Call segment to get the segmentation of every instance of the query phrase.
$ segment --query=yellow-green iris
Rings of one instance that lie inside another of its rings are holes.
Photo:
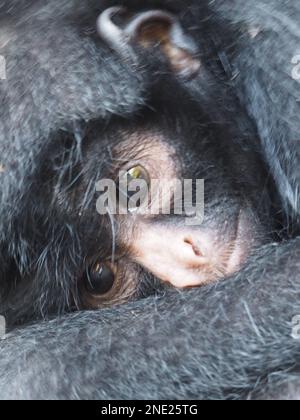
[[[127,173],[128,181],[133,180],[143,179],[144,180],[149,184],[149,176],[147,172],[142,166],[138,165],[128,170]]]

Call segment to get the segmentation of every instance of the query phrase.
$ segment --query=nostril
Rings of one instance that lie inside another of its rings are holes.
[[[185,238],[184,241],[184,242],[192,247],[193,251],[194,252],[196,256],[202,257],[204,256],[197,244],[193,243],[195,242],[193,241],[189,238]]]

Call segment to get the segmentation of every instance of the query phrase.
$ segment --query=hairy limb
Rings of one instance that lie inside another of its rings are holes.
[[[174,291],[161,298],[152,298],[116,309],[91,313],[78,313],[65,318],[39,324],[13,333],[0,343],[0,394],[2,398],[26,398],[75,399],[79,398],[128,399],[199,398],[203,399],[236,398],[266,398],[279,394],[281,398],[298,395],[300,380],[297,371],[299,367],[300,345],[292,336],[292,319],[300,313],[300,239],[279,246],[271,245],[265,247],[252,259],[247,268],[235,277],[215,286],[181,293]]]
[[[299,158],[300,154],[300,121],[299,117],[300,107],[300,49],[299,45],[300,35],[299,23],[300,19],[300,3],[296,0],[292,0],[286,3],[274,0],[253,0],[245,3],[241,0],[217,0],[211,3],[212,8],[222,21],[231,21],[233,25],[240,28],[240,35],[234,48],[228,53],[227,57],[230,63],[234,85],[237,89],[242,102],[246,105],[257,126],[264,150],[265,156],[275,179],[285,207],[288,213],[293,213],[296,219],[299,220],[300,198],[299,190],[300,180]]]
[[[131,115],[144,101],[146,86],[146,66],[141,66],[135,54],[128,56],[126,62],[120,62],[102,42],[96,31],[96,21],[99,14],[103,9],[103,2],[91,1],[87,6],[76,0],[61,3],[53,0],[45,2],[35,1],[20,2],[8,1],[0,5],[0,55],[5,58],[7,79],[0,82],[0,160],[1,168],[0,179],[2,187],[0,194],[0,241],[4,241],[14,231],[17,219],[23,219],[28,207],[41,163],[47,159],[49,146],[58,130],[74,129],[78,123],[96,118],[108,119],[112,115]]]

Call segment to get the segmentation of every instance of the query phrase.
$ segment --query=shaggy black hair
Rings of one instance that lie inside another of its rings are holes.
[[[216,286],[185,292],[170,291],[117,308],[92,313],[81,312],[13,331],[0,345],[0,398],[86,399],[95,398],[232,398],[299,398],[299,342],[292,333],[292,319],[299,314],[300,242],[295,238],[279,244],[270,244],[257,251],[246,268],[232,278]],[[0,53],[6,57],[8,81],[0,82],[0,181],[0,312],[8,316],[12,324],[21,324],[52,313],[58,315],[72,308],[74,273],[85,254],[82,250],[82,237],[69,219],[70,215],[57,195],[60,211],[40,192],[41,181],[49,188],[54,171],[63,176],[64,185],[80,156],[86,125],[96,119],[106,125],[116,116],[132,119],[146,104],[155,79],[165,73],[165,67],[153,74],[152,58],[133,49],[126,62],[122,62],[96,35],[95,18],[107,7],[116,5],[116,1],[42,0],[5,1],[0,3]],[[197,41],[204,67],[200,82],[180,82],[203,107],[211,111],[211,120],[223,109],[223,120],[239,127],[247,149],[253,124],[239,118],[226,95],[233,90],[258,132],[266,165],[279,193],[286,228],[296,237],[299,226],[299,143],[300,121],[299,80],[293,76],[294,58],[299,54],[300,28],[300,1],[248,0],[183,1],[144,1],[142,8],[159,7],[179,14],[188,31]],[[124,0],[117,2],[138,10],[142,2]],[[87,219],[85,229],[94,229]]]

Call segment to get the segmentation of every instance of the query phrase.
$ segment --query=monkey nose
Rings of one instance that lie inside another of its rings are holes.
[[[188,232],[184,228],[171,230],[165,227],[154,227],[149,225],[143,227],[140,232],[139,237],[135,239],[132,247],[135,261],[161,280],[169,283],[178,288],[194,287],[214,281],[221,277],[220,270],[216,268],[219,264],[215,262],[212,250],[213,240],[209,234],[204,232]]]

